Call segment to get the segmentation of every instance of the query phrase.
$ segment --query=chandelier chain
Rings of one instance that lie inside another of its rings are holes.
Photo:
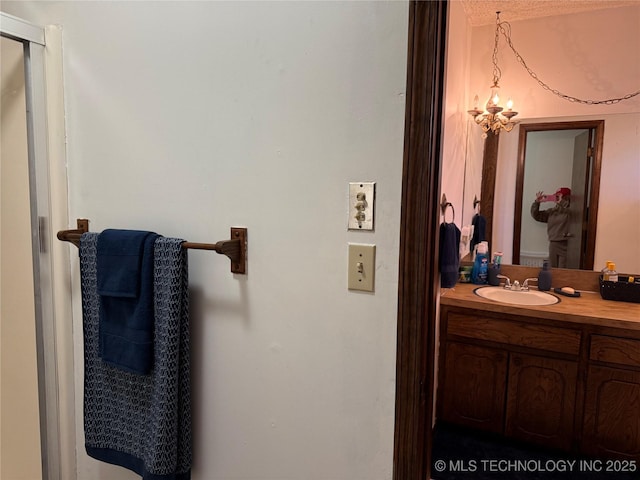
[[[621,97],[602,100],[586,100],[564,94],[550,86],[540,79],[536,73],[527,65],[524,59],[515,48],[511,39],[511,25],[505,21],[501,22],[499,18],[499,12],[497,12],[496,39],[493,55],[494,71],[494,85],[500,77],[500,70],[497,65],[497,54],[498,36],[500,32],[506,39],[508,45],[513,52],[517,60],[526,70],[533,79],[544,89],[554,94],[559,97],[574,103],[593,105],[605,104],[606,105],[612,105],[634,97],[640,94],[640,90],[625,95]]]
[[[498,65],[498,52],[499,36],[500,32],[499,29],[500,25],[499,12],[497,13],[496,28],[494,42],[494,48],[492,57],[493,67],[493,87],[497,86],[501,76],[501,70]]]

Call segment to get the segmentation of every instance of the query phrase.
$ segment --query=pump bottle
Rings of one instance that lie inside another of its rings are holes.
[[[543,291],[548,291],[551,289],[552,279],[552,273],[549,264],[548,260],[545,259],[543,262],[543,266],[538,276],[538,290]]]

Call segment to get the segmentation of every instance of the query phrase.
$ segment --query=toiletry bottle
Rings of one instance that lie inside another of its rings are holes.
[[[551,289],[552,279],[552,275],[548,260],[543,260],[543,266],[538,276],[538,290],[543,291],[548,291]]]
[[[488,246],[488,242],[480,242],[477,246],[476,258],[475,258],[471,276],[471,279],[474,284],[487,284],[488,267],[488,260],[487,256]]]
[[[495,286],[499,286],[500,280],[498,277],[501,271],[501,264],[502,252],[495,252],[493,256],[493,260],[491,265],[489,266],[487,280],[489,285]]]
[[[614,262],[608,262],[607,267],[607,268],[603,274],[603,281],[617,282],[618,280],[618,274],[616,270],[615,269],[616,267]]]

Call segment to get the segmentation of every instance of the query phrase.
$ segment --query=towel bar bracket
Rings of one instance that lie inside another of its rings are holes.
[[[216,244],[188,242],[183,242],[181,247],[189,249],[212,250],[229,258],[231,262],[231,272],[238,274],[246,274],[247,268],[247,228],[239,227],[231,227],[231,239],[219,241]],[[82,234],[89,231],[89,219],[77,219],[77,229],[58,231],[57,238],[62,241],[67,241],[79,247]]]
[[[212,250],[229,258],[231,262],[231,272],[238,274],[246,274],[247,262],[247,228],[235,227],[231,227],[231,239],[227,240],[219,241],[214,244],[187,242],[182,243],[183,248],[207,250]]]
[[[89,219],[77,219],[77,229],[59,231],[57,234],[57,238],[62,241],[67,241],[73,244],[77,247],[81,246],[80,245],[80,238],[84,232],[85,233],[89,231]]]
[[[235,227],[231,227],[231,237],[232,241],[237,241],[239,248],[237,260],[234,260],[231,256],[231,273],[246,274],[247,264],[247,228]]]

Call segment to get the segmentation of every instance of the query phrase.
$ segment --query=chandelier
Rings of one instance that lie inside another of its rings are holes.
[[[494,48],[492,57],[493,67],[493,83],[491,87],[491,94],[486,104],[484,112],[478,108],[479,100],[478,94],[474,99],[474,108],[467,112],[473,117],[476,124],[480,126],[486,136],[487,132],[491,131],[498,135],[502,129],[508,132],[513,129],[517,122],[511,120],[519,113],[513,110],[513,101],[509,98],[506,104],[506,111],[500,106],[499,85],[499,81],[501,77],[501,71],[497,62],[498,47],[500,28],[500,20],[499,16],[500,12],[496,12],[496,26]]]
[[[499,83],[501,72],[497,62],[498,45],[500,33],[504,36],[509,47],[514,54],[517,61],[538,84],[545,90],[564,100],[574,103],[589,105],[613,105],[640,95],[640,90],[618,97],[599,100],[582,99],[563,93],[547,84],[528,66],[520,53],[515,49],[511,37],[511,25],[507,22],[500,22],[499,10],[496,14],[496,25],[494,47],[492,58],[493,66],[493,84],[491,88],[491,95],[486,104],[484,112],[478,108],[479,100],[477,94],[474,99],[474,108],[468,111],[475,121],[482,129],[484,138],[490,130],[498,135],[501,130],[511,131],[517,123],[511,119],[519,113],[514,111],[511,99],[508,100],[506,106],[507,110],[500,106]]]

